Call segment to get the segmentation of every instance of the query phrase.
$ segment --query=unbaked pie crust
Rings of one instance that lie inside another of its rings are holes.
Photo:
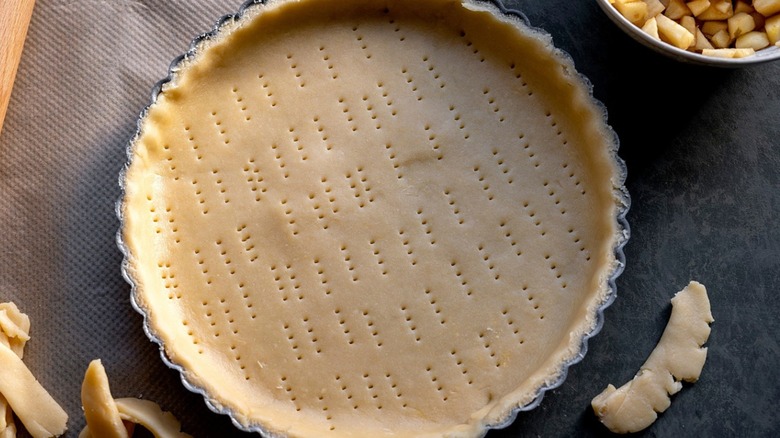
[[[541,388],[559,378],[595,325],[597,310],[609,296],[608,278],[614,273],[620,176],[613,137],[599,108],[568,58],[552,46],[550,38],[486,3],[448,0],[303,0],[270,2],[248,8],[240,19],[228,22],[179,66],[143,118],[126,173],[122,240],[127,249],[127,273],[135,286],[134,299],[148,318],[149,331],[191,385],[204,391],[212,404],[231,415],[243,428],[288,436],[476,436],[509,418],[514,409],[532,402]]]

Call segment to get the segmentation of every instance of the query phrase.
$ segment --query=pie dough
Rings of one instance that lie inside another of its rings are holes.
[[[515,408],[533,402],[541,389],[558,380],[596,324],[597,312],[609,295],[608,279],[615,273],[622,174],[616,160],[614,135],[569,58],[553,47],[550,38],[484,2],[445,0],[303,0],[268,2],[248,8],[239,20],[229,20],[173,70],[172,77],[143,116],[124,178],[125,196],[121,209],[127,274],[134,286],[134,301],[147,318],[148,329],[191,386],[201,389],[216,409],[231,415],[242,428],[282,436],[480,436],[486,428],[506,422]]]
[[[672,315],[656,347],[633,379],[617,389],[611,384],[600,394],[592,400],[592,407],[602,423],[612,431],[618,433],[638,432],[646,428],[656,420],[658,413],[663,412],[672,404],[669,396],[678,393],[682,388],[681,379],[692,383],[698,380],[706,360],[707,348],[701,346],[707,342],[711,330],[709,326],[713,321],[706,289],[702,284],[694,281],[672,298]]]
[[[15,438],[17,430],[13,418],[13,413],[20,419],[28,433],[34,438],[47,438],[64,434],[67,428],[67,414],[36,379],[32,373],[22,361],[24,346],[29,339],[30,323],[29,317],[20,311],[14,303],[0,303],[0,369],[2,373],[0,380],[0,438]]]

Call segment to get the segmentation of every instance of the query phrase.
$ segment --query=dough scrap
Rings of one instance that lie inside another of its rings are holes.
[[[629,433],[643,430],[655,421],[657,414],[665,411],[671,404],[669,396],[679,392],[682,387],[681,380],[694,382],[698,380],[706,359],[707,348],[702,346],[707,340],[711,330],[709,324],[714,321],[705,287],[694,280],[671,300],[673,307],[670,319],[658,344],[632,380],[621,387],[617,389],[611,384],[592,400],[592,407],[602,423],[615,433]]]
[[[28,316],[22,313],[14,303],[0,303],[0,369],[4,370],[0,378],[0,438],[12,438],[16,436],[16,427],[13,419],[12,408],[33,438],[41,438],[62,435],[66,430],[67,414],[35,378],[22,361],[23,349],[29,337],[30,323]]]
[[[157,403],[145,400],[130,398],[113,399],[110,390],[108,378],[100,360],[93,360],[88,367],[82,387],[82,401],[88,425],[79,433],[79,438],[128,438],[129,434],[123,423],[123,420],[142,425],[157,438],[193,438],[180,430],[180,422],[169,412],[164,412]]]

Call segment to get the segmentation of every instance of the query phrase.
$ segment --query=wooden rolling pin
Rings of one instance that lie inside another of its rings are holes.
[[[2,132],[3,123],[20,59],[35,1],[31,0],[0,0],[0,132]]]

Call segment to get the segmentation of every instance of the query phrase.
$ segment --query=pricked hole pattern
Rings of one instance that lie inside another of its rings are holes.
[[[322,290],[326,296],[332,294],[332,289],[328,282],[327,275],[323,266],[321,263],[319,258],[314,258],[312,262],[315,270],[319,279]]]
[[[473,172],[477,181],[481,187],[488,201],[495,201],[495,196],[491,189],[485,173],[481,169],[480,165],[475,165],[472,169]]]
[[[480,256],[485,266],[488,270],[490,277],[495,281],[500,281],[500,275],[498,272],[494,262],[491,259],[490,252],[485,248],[484,244],[479,244],[477,248]]]
[[[422,101],[424,97],[421,93],[418,86],[416,85],[413,77],[407,68],[403,67],[401,71],[406,81],[408,87],[414,96],[416,97],[417,101]]]
[[[320,180],[320,183],[322,187],[323,193],[327,200],[332,214],[336,215],[339,211],[339,207],[336,203],[336,197],[332,192],[332,188],[329,183],[327,177],[323,176]],[[329,226],[326,221],[323,225],[323,229],[327,230]]]
[[[356,33],[355,39],[356,38],[357,43],[360,47],[364,55],[367,60],[371,60],[373,55],[372,54],[368,47],[368,45],[363,34],[359,32],[359,27],[355,26],[352,31]]]
[[[488,87],[483,88],[483,95],[485,98],[490,109],[494,114],[500,123],[506,122],[506,116],[502,112],[500,107],[496,100],[496,96],[493,95]]]
[[[422,338],[420,333],[418,333],[416,323],[415,323],[411,314],[407,306],[404,305],[400,307],[402,317],[404,318],[405,324],[409,332],[416,342],[421,342]]]
[[[511,228],[508,228],[507,221],[503,220],[499,223],[499,227],[503,235],[504,239],[508,242],[512,249],[514,253],[517,257],[521,257],[523,254],[522,250],[519,245],[517,241],[512,234]]]
[[[501,151],[497,148],[492,149],[492,154],[495,160],[497,168],[506,179],[507,184],[511,185],[515,182],[510,172],[510,170],[505,160],[501,155]]]
[[[353,132],[357,132],[359,128],[349,107],[349,104],[346,103],[346,99],[343,97],[338,98],[338,106],[345,118],[348,124],[349,129]]]
[[[363,310],[361,313],[367,328],[367,330],[370,334],[377,348],[381,348],[383,346],[383,342],[380,337],[379,331],[375,325],[374,321],[371,317],[368,310]]]
[[[279,147],[277,143],[272,143],[271,148],[272,154],[273,152],[275,162],[276,162],[280,172],[284,179],[286,179],[290,177],[289,171],[287,168],[286,162]]]
[[[395,152],[391,143],[385,143],[385,151],[389,159],[398,180],[403,180],[403,174],[400,169],[400,165],[397,160],[396,152]]]
[[[465,219],[459,207],[451,190],[446,188],[443,193],[448,204],[451,212],[454,218],[459,225],[464,225]]]
[[[537,157],[535,152],[528,141],[525,137],[525,134],[521,132],[518,135],[518,139],[519,139],[523,149],[528,154],[529,160],[535,168],[539,168],[541,164],[538,157]]]
[[[191,182],[193,187],[195,196],[200,210],[203,215],[209,214],[209,208],[206,203],[206,199],[201,188],[197,179],[193,178]],[[158,235],[161,231],[158,227],[157,231]]]
[[[431,127],[429,123],[424,126],[424,130],[428,136],[428,141],[430,144],[433,151],[436,155],[437,160],[442,160],[444,156],[441,149],[441,145],[436,138],[436,134],[431,132]]]
[[[177,299],[181,299],[182,295],[179,289],[179,284],[175,277],[175,273],[173,271],[169,262],[164,263],[160,262],[157,265],[160,272],[160,276],[164,287],[167,291],[169,300]]]
[[[191,131],[191,127],[188,125],[184,127],[185,133],[188,142],[197,161],[203,160],[203,155],[199,149],[199,145],[197,143],[193,133]]]
[[[451,270],[460,285],[462,291],[469,297],[473,295],[473,290],[470,285],[469,282],[463,273],[459,265],[459,264],[456,260],[452,260],[450,263]]]
[[[319,135],[323,145],[325,146],[325,151],[328,152],[333,149],[333,144],[329,141],[329,137],[325,129],[325,127],[322,123],[319,117],[315,116],[313,120],[316,129]]]
[[[468,367],[465,365],[463,360],[456,349],[450,350],[450,355],[456,367],[460,370],[461,374],[466,381],[468,385],[473,385],[473,379],[469,374]]]
[[[211,115],[214,120],[214,125],[218,134],[218,137],[222,138],[223,144],[229,146],[230,140],[227,134],[226,128],[224,127],[223,123],[216,110],[211,112]]]
[[[269,266],[270,271],[282,301],[286,302],[294,298],[298,301],[303,301],[305,297],[301,291],[301,285],[293,268],[289,262],[285,264],[273,264]]]
[[[370,239],[369,244],[370,248],[376,262],[378,269],[382,276],[388,275],[388,270],[386,264],[385,266],[385,261],[377,244],[376,239]]]
[[[354,345],[355,341],[352,333],[350,328],[347,324],[347,320],[342,314],[341,310],[337,308],[334,312],[340,327],[349,345]]]
[[[324,229],[328,229],[328,223],[326,215],[322,203],[317,195],[313,193],[311,193],[308,198],[310,199],[311,206],[316,216],[317,223]]]
[[[282,206],[288,225],[290,231],[292,236],[296,236],[300,233],[297,225],[295,216],[292,207],[288,205],[287,199],[283,199],[279,202]]]
[[[205,259],[203,255],[201,255],[201,250],[195,248],[194,253],[199,270],[205,281],[208,287],[212,285],[213,281],[210,274],[208,265],[206,265]]]
[[[245,180],[250,191],[256,202],[261,202],[265,193],[268,191],[263,175],[261,173],[260,169],[256,162],[256,159],[252,157],[248,159],[248,161],[242,169],[244,174]]]
[[[525,286],[524,285],[523,289],[527,294],[527,300],[529,304],[536,313],[539,314],[539,319],[542,320],[544,319],[544,315],[540,309],[540,305],[537,301],[535,295],[534,297],[533,293],[527,291],[529,287]]]
[[[428,365],[425,370],[430,380],[432,385],[441,398],[442,402],[448,402],[448,397],[447,393],[444,389],[444,385],[443,384],[433,370],[433,366]]]
[[[155,225],[155,234],[162,234],[162,228],[160,224],[160,218],[158,214],[156,214],[156,207],[154,203],[153,198],[151,194],[147,194],[146,198],[149,205],[149,210],[152,215],[152,220]]]
[[[423,291],[430,306],[438,322],[442,325],[446,325],[446,319],[442,313],[442,310],[435,295],[433,293],[431,288],[425,288]]]
[[[215,168],[211,170],[211,175],[215,185],[221,197],[222,197],[223,203],[228,204],[230,203],[230,199],[223,179],[220,175],[220,170]]]
[[[380,410],[384,407],[378,399],[379,397],[378,390],[375,385],[370,374],[371,373],[365,373],[361,376],[364,381],[365,388],[366,394],[370,399],[372,403],[376,409]]]
[[[222,260],[224,265],[227,272],[232,276],[236,274],[236,268],[235,268],[231,258],[228,254],[226,249],[223,244],[223,241],[220,239],[215,242],[219,255]]]
[[[568,145],[568,141],[564,135],[562,130],[558,125],[558,123],[552,113],[548,111],[548,117],[550,122],[550,126],[555,129],[556,129],[556,136],[560,137],[563,145],[565,146]]]
[[[346,244],[342,244],[340,248],[341,253],[343,258],[345,267],[348,274],[352,281],[355,282],[359,281],[359,278],[355,269],[355,267],[350,254],[348,248]]]
[[[298,342],[296,338],[295,334],[291,328],[289,323],[283,323],[283,330],[286,336],[293,355],[300,362],[303,358],[303,354],[301,350]]]
[[[322,348],[320,344],[319,345],[319,340],[316,334],[308,316],[304,316],[302,319],[302,327],[305,329],[310,342],[310,346],[315,355],[318,355],[322,353]]]
[[[470,134],[466,128],[466,124],[462,119],[462,115],[457,111],[457,107],[452,104],[447,108],[451,114],[453,119],[458,125],[459,130],[462,132],[464,140],[470,140]]]
[[[176,166],[174,162],[174,157],[170,150],[170,145],[164,143],[163,148],[163,155],[168,167],[171,172],[173,172],[176,170]]]
[[[389,25],[397,36],[399,41],[401,42],[405,42],[406,40],[406,36],[402,30],[401,26],[397,23],[395,19],[391,18],[390,18],[388,22]]]
[[[399,387],[397,382],[393,375],[389,371],[384,374],[386,385],[389,389],[389,391],[395,398],[398,403],[400,403],[402,408],[407,408],[408,404],[404,401],[403,394]]]
[[[436,241],[433,235],[433,230],[432,225],[429,220],[424,213],[423,208],[419,208],[416,212],[420,225],[425,234],[429,244],[432,246],[436,246]]]
[[[374,202],[374,197],[371,193],[371,186],[368,182],[363,166],[358,166],[354,172],[346,172],[345,177],[353,194],[354,199],[357,201],[359,208],[364,208],[366,205]]]
[[[389,92],[382,81],[377,83],[377,87],[379,90],[381,96],[389,110],[392,117],[396,117],[398,114],[397,110],[394,105],[394,101],[392,99],[389,95]],[[378,123],[377,126],[381,126]]]
[[[288,130],[290,137],[291,143],[294,148],[297,152],[300,160],[305,162],[308,158],[308,154],[304,150],[304,144],[300,141],[300,137],[295,128],[291,126]]]
[[[584,254],[586,261],[591,261],[591,257],[589,252],[579,236],[575,228],[571,227],[568,230],[568,234],[572,237],[573,241],[579,248],[580,253]]]
[[[245,255],[250,263],[255,262],[259,256],[257,249],[253,241],[252,236],[250,232],[247,228],[246,223],[236,228],[237,233],[243,249],[244,249]]]
[[[425,67],[428,72],[433,78],[437,85],[443,90],[446,86],[446,82],[441,78],[441,74],[436,70],[435,66],[428,55],[424,55],[422,59]]]
[[[248,111],[248,107],[244,100],[243,96],[240,93],[239,88],[235,86],[231,89],[238,108],[243,116],[245,121],[251,121],[251,116]]]
[[[485,57],[481,54],[479,50],[474,44],[468,37],[465,31],[461,30],[459,34],[465,45],[473,54],[479,58],[480,62],[485,62]]]
[[[211,304],[208,300],[204,300],[200,303],[203,308],[203,313],[206,317],[206,320],[213,331],[217,324],[213,309],[212,310]],[[203,349],[199,349],[199,353],[203,355]]]
[[[413,267],[417,265],[417,260],[414,254],[414,251],[411,245],[410,238],[407,236],[405,231],[402,229],[398,231],[398,235],[406,254],[410,264]]]
[[[194,330],[190,328],[187,320],[182,320],[182,324],[186,331],[189,338],[191,342],[196,348],[198,354],[203,354],[204,352],[199,339],[195,337]]]
[[[335,71],[335,67],[331,59],[330,54],[326,50],[326,46],[320,46],[319,50],[322,54],[322,59],[329,73],[330,77],[334,80],[338,78],[338,74]]]
[[[340,390],[345,398],[350,404],[353,410],[359,409],[357,403],[354,399],[354,397],[346,383],[343,382],[340,376],[336,374],[335,379]]]
[[[280,383],[276,387],[279,389],[283,389],[296,410],[297,411],[301,411],[301,408],[297,402],[297,397],[294,393],[294,387],[289,381],[288,377],[285,375],[281,375],[279,378]]]
[[[484,332],[479,332],[479,338],[481,341],[486,354],[487,354],[494,363],[494,367],[500,367],[500,361],[493,346],[489,336]]]
[[[261,82],[261,87],[265,94],[266,100],[268,100],[269,104],[271,108],[275,108],[278,104],[273,92],[270,88],[270,84],[268,80],[264,78],[266,77],[262,73],[258,75],[258,78]]]
[[[227,327],[229,331],[228,336],[234,339],[230,346],[231,355],[241,371],[246,381],[251,377],[247,371],[247,367],[238,349],[236,341],[240,340],[239,331],[236,325],[235,317],[231,314],[231,310],[227,302],[226,298],[223,297],[218,300],[218,306],[220,307],[223,314],[223,318],[227,321]],[[220,332],[215,332],[214,334],[215,338],[220,336]]]
[[[168,206],[164,209],[164,213],[160,216],[155,214],[153,218],[153,222],[159,225],[159,221],[166,220],[168,229],[172,232],[171,236],[174,243],[179,244],[181,240],[179,233],[179,228],[177,224],[176,226],[175,219],[171,208],[172,207]],[[156,207],[152,206],[149,211],[153,213]]]
[[[305,81],[302,77],[302,74],[298,67],[298,63],[295,59],[294,54],[287,54],[286,58],[293,75],[296,79],[299,88],[303,88],[307,85]]]
[[[365,107],[366,112],[367,112],[369,117],[373,122],[377,130],[381,129],[381,123],[378,119],[378,113],[374,105],[370,100],[368,95],[363,95],[362,101]]]
[[[526,343],[520,332],[520,329],[515,324],[516,321],[510,312],[508,308],[504,308],[502,311],[502,315],[505,321],[508,330],[512,332],[513,336],[517,338],[520,345]]]

